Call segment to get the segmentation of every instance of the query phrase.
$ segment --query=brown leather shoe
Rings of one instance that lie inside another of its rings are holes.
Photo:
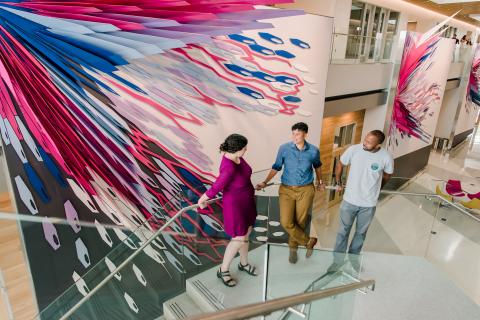
[[[317,238],[310,238],[306,246],[307,249],[306,254],[306,258],[308,258],[312,256],[313,252],[314,249],[313,249],[317,242],[318,241]]]
[[[294,264],[298,261],[297,248],[290,248],[289,258],[289,262],[293,264]]]

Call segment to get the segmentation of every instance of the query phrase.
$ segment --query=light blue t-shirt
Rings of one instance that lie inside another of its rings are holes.
[[[289,186],[304,186],[312,183],[314,178],[313,169],[319,168],[321,165],[319,149],[306,141],[303,150],[299,150],[293,142],[289,142],[280,146],[275,162],[271,168],[277,171],[281,171],[283,166],[284,170],[281,179],[282,184]]]
[[[343,198],[347,202],[360,207],[375,207],[377,203],[380,191],[383,173],[393,174],[394,168],[394,163],[392,155],[386,150],[382,148],[376,152],[365,151],[362,144],[357,144],[348,148],[340,158],[341,163],[346,166],[350,165],[345,192]]]

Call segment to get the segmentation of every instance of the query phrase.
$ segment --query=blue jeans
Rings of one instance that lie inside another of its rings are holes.
[[[361,250],[369,227],[373,219],[375,213],[376,207],[361,207],[351,204],[344,200],[343,200],[340,207],[340,224],[334,249],[334,252],[345,253],[347,249],[348,241],[351,229],[356,218],[356,228],[354,236],[350,245],[348,253],[353,254],[359,254]]]

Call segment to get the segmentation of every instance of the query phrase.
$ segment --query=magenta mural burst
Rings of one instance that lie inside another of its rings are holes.
[[[426,75],[428,71],[435,62],[434,60],[435,54],[440,37],[437,33],[429,36],[412,32],[408,32],[406,36],[404,49],[400,67],[396,94],[393,106],[389,143],[391,144],[398,145],[398,134],[402,139],[412,137],[428,143],[432,136],[424,129],[422,124],[427,117],[431,116],[436,111],[431,109],[432,104],[440,100],[440,85],[436,82],[428,81]]]
[[[106,230],[102,223],[111,223],[128,228],[139,226],[148,218],[156,216],[144,234],[150,234],[183,205],[193,203],[214,177],[215,168],[196,134],[196,128],[219,124],[219,110],[227,108],[243,114],[248,112],[269,116],[290,117],[295,115],[310,116],[300,108],[300,89],[317,81],[296,59],[294,50],[311,50],[310,44],[299,37],[284,37],[271,29],[245,36],[242,31],[270,28],[274,26],[261,20],[304,14],[297,10],[260,9],[255,6],[289,2],[284,0],[215,1],[211,0],[165,1],[96,0],[88,1],[0,1],[0,129],[20,213],[45,216],[41,229],[31,233],[25,231],[28,244],[44,246],[30,250],[52,258],[30,260],[40,307],[44,307],[74,281],[79,285],[81,276],[121,240],[134,251],[143,239],[130,240],[120,231]],[[206,261],[220,261],[224,243],[208,238],[194,241],[166,235],[144,252],[156,267],[139,264],[136,268],[151,268],[148,276],[169,277],[158,282],[168,284],[172,274],[202,265]],[[191,214],[172,226],[172,231],[197,233],[206,236],[223,232],[219,215],[201,216]],[[71,222],[71,229],[66,231],[51,223],[47,216],[62,217]],[[97,227],[94,234],[75,225],[78,220],[93,221]],[[35,270],[59,269],[50,275],[35,275]],[[191,197],[175,198],[179,192],[191,193]],[[48,276],[52,277],[47,285],[40,282]],[[138,319],[155,318],[138,313]],[[158,274],[158,265],[168,272]],[[180,241],[185,247],[177,253]],[[310,94],[315,95],[318,91],[311,89]]]
[[[467,97],[468,101],[474,103],[478,106],[480,106],[480,46],[477,45],[474,53],[471,70],[469,78]],[[469,102],[465,104],[468,112],[470,111]]]
[[[194,43],[212,42],[211,37],[271,26],[255,20],[297,14],[298,11],[254,9],[253,4],[270,4],[283,1],[204,1],[112,1],[83,2],[71,1],[9,1],[0,3],[0,34],[2,63],[0,67],[2,78],[1,86],[3,133],[11,139],[23,164],[29,165],[18,141],[24,140],[23,127],[33,141],[30,145],[39,159],[48,158],[52,172],[60,184],[66,185],[57,169],[72,179],[68,182],[101,201],[98,185],[108,185],[126,201],[142,208],[142,215],[148,217],[154,206],[146,195],[150,187],[158,187],[140,167],[139,162],[155,171],[159,170],[153,159],[146,156],[142,147],[148,140],[178,160],[178,150],[165,145],[166,141],[145,135],[129,122],[129,110],[118,108],[120,103],[128,109],[148,109],[157,120],[184,140],[183,147],[193,153],[198,150],[191,133],[183,127],[187,123],[201,125],[205,119],[189,110],[182,110],[164,94],[148,92],[142,80],[134,81],[127,74],[120,75],[120,69],[130,67],[130,62],[171,49],[189,46]],[[163,159],[159,160],[180,179],[179,169],[187,165],[200,181],[209,177],[193,163],[173,164]],[[36,186],[46,202],[50,196],[39,180]],[[165,201],[170,194],[166,191],[152,197]],[[281,108],[288,110],[293,107],[282,99]],[[174,76],[175,71],[163,70]],[[24,115],[23,123],[18,114]],[[94,179],[102,182],[94,185]]]

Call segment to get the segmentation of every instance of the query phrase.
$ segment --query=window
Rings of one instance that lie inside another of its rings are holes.
[[[333,58],[340,60],[345,59],[349,60],[370,61],[370,62],[390,59],[393,43],[398,27],[400,13],[389,9],[358,1],[352,0],[348,30],[348,34],[336,34],[334,38],[334,42],[332,54]]]
[[[352,1],[352,6],[350,15],[349,30],[349,34],[352,35],[361,35],[361,26],[363,18],[363,12],[365,4],[362,2],[356,1]]]
[[[337,127],[335,131],[334,144],[334,149],[344,147],[349,145],[353,143],[353,140],[356,123],[353,123],[348,125],[340,127]]]
[[[394,36],[396,35],[398,26],[400,12],[390,11],[389,16],[387,23],[385,35],[383,54],[383,59],[389,59],[391,56],[393,46]]]

